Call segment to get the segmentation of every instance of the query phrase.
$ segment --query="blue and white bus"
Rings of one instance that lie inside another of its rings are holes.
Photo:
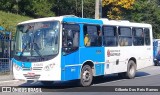
[[[36,80],[40,81],[44,84],[51,84],[55,81],[65,81],[79,79],[81,86],[91,86],[92,82],[94,76],[99,76],[109,74],[118,73],[119,77],[131,78],[135,77],[136,70],[149,66],[153,65],[153,60],[152,33],[152,27],[150,24],[136,23],[132,23],[128,21],[115,21],[104,19],[97,19],[81,18],[74,16],[61,16],[57,17],[53,17],[36,19],[22,22],[17,25],[16,39],[15,46],[15,52],[13,60],[13,71],[15,79],[26,80]]]

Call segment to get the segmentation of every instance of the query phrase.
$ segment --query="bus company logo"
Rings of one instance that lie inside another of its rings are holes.
[[[111,55],[109,48],[107,51],[107,56],[110,57],[110,53]]]
[[[115,56],[120,56],[120,50],[109,50],[108,49],[107,54],[108,57]]]

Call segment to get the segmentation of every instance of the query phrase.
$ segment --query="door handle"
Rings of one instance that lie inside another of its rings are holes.
[[[119,63],[119,59],[116,60],[116,65],[120,64]]]

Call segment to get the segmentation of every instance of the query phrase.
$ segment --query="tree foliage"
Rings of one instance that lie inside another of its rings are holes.
[[[16,25],[21,22],[26,20],[33,19],[33,18],[28,17],[20,15],[12,14],[13,13],[8,13],[1,11],[0,12],[0,26],[4,27],[6,31],[11,31],[13,35],[14,36],[16,29]]]
[[[54,4],[51,3],[54,3],[54,0],[21,0],[21,2],[20,0],[18,4],[19,6],[19,13],[22,14],[37,18],[38,17],[55,16],[54,12],[51,11],[51,9]]]
[[[160,28],[159,30],[160,22],[160,10],[159,3],[158,1],[160,0],[139,0],[139,1],[137,0],[133,6],[133,7],[134,8],[129,11],[126,12],[128,13],[124,15],[124,19],[127,19],[131,21],[143,23],[150,23],[153,27],[153,34],[154,38],[160,38]]]
[[[122,13],[124,13],[124,10],[127,10],[132,9],[133,3],[134,5],[135,0],[102,0],[103,7],[107,7],[108,10],[106,11],[107,13],[107,17],[110,19],[122,19],[122,15],[121,17]]]
[[[123,19],[135,22],[141,22],[148,23],[152,24],[153,28],[153,34],[155,38],[160,38],[160,28],[159,30],[160,22],[160,0],[102,0],[103,8],[102,18],[106,17],[110,19],[112,19],[123,20]],[[24,16],[28,16],[32,18],[45,17],[51,16],[70,15],[75,15],[81,17],[82,15],[82,0],[2,0],[0,2],[0,10],[4,11],[8,13],[12,13],[19,14]],[[83,8],[84,6],[83,11],[84,17],[89,18],[94,18],[95,10],[95,0],[83,0],[84,1]],[[15,22],[13,21],[21,19],[19,18],[9,19],[10,17],[1,14],[0,23],[0,25],[5,26],[6,29],[13,31],[15,31],[15,28],[11,30],[11,26],[15,26],[19,21]],[[19,20],[23,21],[23,19]],[[12,14],[7,14],[10,15]],[[15,23],[14,25],[12,24]]]
[[[82,15],[82,1],[80,0],[56,0],[58,1],[54,4],[57,5],[52,8],[53,10],[56,14],[56,15],[60,16],[58,15],[75,15],[79,17],[83,16]],[[91,18],[95,17],[94,16],[95,8],[94,9],[95,5],[95,0],[82,0],[84,1],[83,6],[83,8],[84,12],[83,10],[84,17]]]
[[[3,10],[4,11],[16,13],[17,11],[17,9],[16,0],[1,0],[0,3],[0,10]]]

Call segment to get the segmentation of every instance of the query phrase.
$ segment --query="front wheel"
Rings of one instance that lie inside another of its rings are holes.
[[[84,65],[82,68],[81,72],[80,85],[85,87],[86,86],[90,86],[92,83],[93,77],[92,68],[88,65]]]

